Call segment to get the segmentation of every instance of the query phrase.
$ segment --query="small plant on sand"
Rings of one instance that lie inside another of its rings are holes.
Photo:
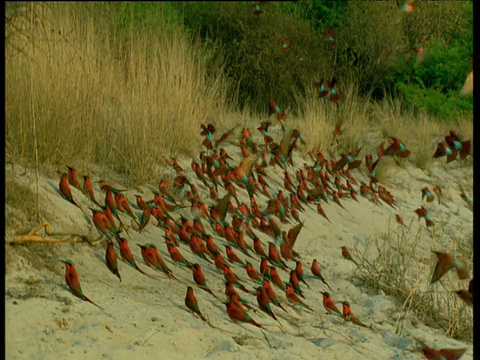
[[[396,330],[399,335],[407,334],[409,323],[419,320],[429,326],[442,329],[446,336],[471,341],[473,336],[473,321],[471,309],[461,301],[453,291],[468,287],[468,282],[458,280],[454,271],[448,273],[438,282],[430,285],[430,280],[436,260],[435,255],[430,251],[448,248],[467,269],[471,269],[472,259],[472,248],[464,244],[464,240],[457,239],[453,243],[438,245],[439,239],[443,239],[443,227],[440,223],[429,234],[422,226],[416,227],[414,218],[406,227],[391,222],[388,232],[382,237],[366,239],[366,246],[363,254],[357,254],[357,258],[361,258],[354,277],[375,290],[381,290],[386,294],[395,297],[401,305],[400,312],[396,322]],[[376,252],[374,259],[365,254]]]

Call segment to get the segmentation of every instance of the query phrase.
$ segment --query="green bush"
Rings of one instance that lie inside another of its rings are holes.
[[[203,39],[207,39],[213,48],[215,43],[220,49],[211,51],[221,53],[226,62],[225,70],[231,84],[231,93],[236,92],[240,107],[249,104],[254,110],[265,111],[270,100],[275,99],[281,107],[289,108],[295,92],[302,92],[315,81],[332,76],[334,72],[332,66],[334,54],[334,47],[323,39],[320,33],[316,31],[309,20],[302,17],[301,13],[295,9],[296,3],[268,3],[262,6],[264,12],[260,15],[254,15],[252,3],[233,2],[231,3],[195,3],[177,6],[182,13],[185,25],[193,31],[199,31]],[[281,52],[282,39],[286,39],[292,43],[286,52]],[[308,61],[300,61],[296,59],[297,55]]]

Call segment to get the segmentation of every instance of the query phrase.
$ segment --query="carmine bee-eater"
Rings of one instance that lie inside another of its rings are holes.
[[[320,203],[317,203],[317,212],[320,214],[331,223],[330,219],[327,216],[323,208]]]
[[[224,245],[226,249],[226,251],[227,257],[230,262],[230,263],[235,264],[241,267],[246,267],[245,263],[238,257],[230,246],[226,245]]]
[[[330,285],[327,283],[322,275],[318,262],[315,258],[312,263],[311,270],[311,271],[314,276],[314,278],[320,279],[321,281],[331,289]]]
[[[355,316],[351,310],[350,305],[351,304],[347,301],[342,301],[343,309],[343,313],[342,317],[343,317],[345,321],[349,321],[353,322],[353,323],[363,327],[368,327],[366,328],[370,327],[364,324]]]
[[[323,303],[324,307],[328,314],[332,314],[337,316],[342,317],[342,314],[338,308],[333,301],[332,297],[331,296],[328,292],[324,292],[322,293],[323,297]]]
[[[148,224],[151,218],[151,210],[153,210],[149,207],[145,209],[144,209],[142,213],[139,225],[139,231],[141,234],[141,232]]]
[[[288,313],[288,312],[283,306],[280,302],[274,291],[274,290],[270,282],[267,278],[265,278],[263,284],[263,286],[264,290],[270,299],[272,303],[283,310]]]
[[[422,201],[426,196],[426,201],[428,202],[432,202],[434,199],[434,195],[432,191],[426,186],[422,188]]]
[[[165,242],[167,246],[167,249],[173,261],[179,265],[183,267],[190,267],[191,265],[183,256],[180,252],[178,248],[172,240],[165,239],[167,240]]]
[[[473,307],[473,293],[468,291],[469,290],[465,290],[461,289],[463,290],[458,290],[452,291],[458,295],[458,297],[468,305],[472,307]]]
[[[353,262],[358,266],[358,264],[353,258],[349,250],[346,246],[341,246],[342,252],[342,257],[345,259],[349,260]]]
[[[116,238],[120,249],[120,253],[122,260],[124,260],[129,265],[141,273],[145,275],[148,275],[140,269],[137,265],[135,261],[132,253],[129,247],[127,239],[118,235],[114,238]]]
[[[305,298],[305,297],[300,287],[299,278],[298,280],[297,274],[295,270],[291,270],[290,273],[289,283],[290,283],[295,293],[299,295],[303,298]]]
[[[250,279],[259,284],[261,284],[263,283],[263,279],[262,278],[258,273],[250,262],[246,261],[246,272]]]
[[[101,236],[104,236],[109,239],[117,233],[112,225],[110,221],[107,217],[102,211],[91,208],[90,209],[92,212],[92,217],[94,225],[98,231]]]
[[[59,189],[62,195],[62,197],[68,201],[81,209],[77,202],[73,199],[70,187],[67,178],[67,173],[63,173],[61,177],[59,185]]]
[[[203,321],[207,321],[207,320],[201,312],[199,308],[197,300],[192,287],[191,286],[187,286],[187,290],[185,299],[185,303],[186,307],[199,316]]]
[[[402,217],[398,214],[396,214],[395,217],[397,223],[403,226],[406,226],[404,222]]]
[[[296,306],[301,306],[299,307],[305,308],[313,312],[315,311],[309,306],[302,301],[296,294],[291,284],[290,283],[286,283],[286,296],[290,303],[291,303]]]
[[[310,286],[306,282],[304,278],[304,275],[303,266],[301,262],[297,260],[296,262],[296,266],[294,270],[296,273],[298,280],[302,282],[309,288]]]
[[[277,267],[273,266],[270,266],[269,268],[269,272],[266,272],[263,276],[271,280],[272,283],[282,290],[285,290],[285,285],[280,276],[278,272]]]
[[[107,244],[106,253],[105,257],[107,266],[112,273],[118,277],[121,282],[121,277],[118,268],[117,256],[113,245],[113,241],[107,240]]]
[[[247,293],[249,293],[248,289],[246,289],[244,285],[241,283],[239,279],[233,272],[230,268],[228,264],[224,263],[224,276],[225,280],[230,282],[233,283],[236,288],[238,288]]]
[[[138,220],[136,216],[133,212],[130,206],[123,193],[121,192],[115,192],[114,190],[116,205],[117,203],[117,208],[124,212],[125,212],[139,225]]]
[[[100,206],[100,205],[95,198],[93,187],[91,183],[91,179],[88,175],[84,175],[83,177],[84,181],[83,190],[85,194],[89,197],[92,202],[98,206]]]
[[[454,268],[456,269],[459,278],[463,280],[469,278],[469,273],[451,253],[444,253],[436,251],[433,251],[437,257],[438,260],[435,267],[430,284],[433,284],[446,274],[450,270]]]
[[[104,309],[98,305],[88,298],[82,291],[80,283],[78,274],[76,270],[75,266],[71,260],[66,260],[64,263],[66,268],[65,279],[67,284],[71,290],[76,296],[85,301],[89,302],[94,305],[102,309]]]
[[[197,263],[194,264],[190,266],[193,274],[193,278],[196,284],[200,286],[201,288],[215,297],[217,297],[216,296],[208,286],[207,282],[203,273],[203,271],[201,265]]]
[[[270,299],[263,287],[259,287],[256,289],[257,293],[257,302],[259,306],[259,308],[273,318],[273,319],[278,321],[270,306]]]
[[[66,165],[68,169],[68,183],[76,188],[80,190],[82,190],[79,183],[76,171],[77,170],[73,167]]]
[[[227,313],[230,319],[235,323],[243,322],[244,323],[248,323],[253,325],[261,329],[261,325],[259,324],[248,315],[246,311],[239,302],[229,300],[225,302],[226,308]]]
[[[438,349],[431,348],[422,343],[422,347],[421,351],[427,360],[457,360],[461,358],[467,349],[465,348],[446,348]]]

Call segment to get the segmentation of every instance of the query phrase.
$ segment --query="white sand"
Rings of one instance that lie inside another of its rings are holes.
[[[340,246],[357,247],[361,253],[367,239],[387,233],[389,228],[398,229],[393,214],[400,213],[408,225],[413,218],[411,232],[423,231],[425,242],[419,245],[428,270],[421,274],[423,283],[429,280],[434,264],[432,237],[423,220],[418,221],[413,211],[422,205],[420,189],[427,184],[432,190],[437,182],[444,190],[444,205],[427,204],[439,230],[436,239],[437,249],[452,251],[452,238],[459,238],[470,247],[472,242],[473,215],[459,196],[459,184],[471,194],[473,169],[454,162],[447,166],[443,158],[428,164],[429,173],[415,168],[407,161],[404,167],[391,166],[380,181],[397,199],[398,209],[394,210],[384,203],[380,207],[359,196],[359,203],[349,199],[342,201],[346,211],[331,201],[323,206],[332,224],[317,214],[314,205],[299,215],[305,222],[294,249],[300,253],[309,288],[302,284],[306,302],[317,314],[288,306],[284,293],[274,286],[277,295],[290,313],[271,306],[287,333],[281,333],[278,323],[261,311],[248,311],[253,318],[264,326],[265,332],[248,324],[236,325],[227,316],[224,304],[224,278],[212,265],[192,254],[188,246],[180,244],[180,251],[189,260],[201,264],[208,282],[218,299],[194,285],[191,270],[174,265],[168,253],[163,238],[164,230],[158,227],[154,218],[141,234],[132,228],[128,231],[130,247],[140,268],[156,278],[146,277],[119,260],[122,283],[109,271],[104,262],[105,243],[92,248],[87,243],[48,245],[43,244],[7,245],[6,292],[6,359],[13,359],[183,359],[187,358],[228,359],[309,359],[323,357],[331,359],[423,359],[413,338],[420,338],[433,347],[468,347],[463,359],[473,359],[473,345],[444,337],[445,329],[433,329],[425,326],[412,315],[406,323],[404,337],[395,334],[395,323],[403,304],[381,292],[375,292],[351,278],[356,266],[341,257]],[[88,207],[93,205],[80,191],[73,189],[73,194],[89,216],[61,198],[56,189],[61,175],[42,173],[39,184],[43,218],[49,222],[53,232],[70,232],[99,237],[91,222]],[[177,277],[193,286],[201,310],[211,323],[221,329],[212,328],[188,311],[184,304],[186,287],[147,267],[142,260],[138,244],[156,242],[162,256]],[[313,257],[318,260],[324,276],[333,289],[330,293],[341,310],[341,300],[348,299],[354,312],[362,322],[375,326],[377,330],[362,328],[325,313],[320,292],[328,290],[320,281],[312,278],[310,268]],[[76,265],[84,293],[102,307],[104,311],[75,297],[65,285],[63,261],[70,258]],[[35,172],[6,166],[6,178],[35,190]],[[270,191],[273,197],[283,180],[282,172],[271,167],[266,169],[276,183]],[[245,270],[233,264],[232,269],[242,279],[250,291],[257,286],[247,276]],[[214,236],[216,244],[226,259],[223,247],[224,240],[219,238],[204,221],[204,225]],[[352,172],[357,180],[367,180],[365,167],[363,163],[361,168]],[[189,179],[195,180],[188,158],[181,162]],[[213,204],[204,186],[196,183],[206,204]],[[257,309],[256,295],[238,292]],[[296,168],[311,160],[295,152]],[[271,238],[256,230],[266,250]],[[230,146],[226,149],[235,159],[239,159],[239,148]],[[7,204],[5,216],[19,216],[11,204]],[[19,233],[16,226],[7,229],[7,241]],[[146,186],[140,191],[146,199],[154,198]],[[262,210],[265,205],[265,197],[259,193],[256,198]],[[102,203],[104,195],[94,183],[97,199]],[[121,214],[123,221],[131,227],[134,223],[128,216]],[[125,193],[130,202],[135,202],[134,190]],[[107,181],[119,186],[125,185],[116,179],[105,177]],[[279,269],[282,280],[288,281],[288,273]],[[236,188],[242,199],[246,199],[246,191]],[[249,259],[258,270],[259,258]],[[103,178],[99,174],[91,173],[93,180]],[[287,231],[293,224],[279,224]],[[450,272],[445,277],[454,278],[456,273]],[[192,218],[186,209],[182,213]],[[242,258],[246,257],[239,251],[235,251]],[[178,220],[180,211],[173,216]]]

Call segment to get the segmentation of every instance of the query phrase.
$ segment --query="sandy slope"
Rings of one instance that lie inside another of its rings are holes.
[[[408,162],[403,167],[391,166],[383,172],[383,182],[397,199],[398,209],[394,210],[385,204],[378,206],[359,196],[359,203],[348,199],[343,202],[345,210],[330,201],[324,208],[332,223],[328,222],[318,214],[313,206],[299,215],[305,222],[294,249],[300,253],[310,289],[302,285],[307,302],[317,313],[295,309],[287,304],[288,314],[277,308],[273,309],[284,329],[284,334],[277,323],[261,311],[249,312],[252,317],[264,326],[264,332],[250,325],[236,325],[228,318],[224,304],[224,279],[214,266],[193,255],[185,244],[180,246],[181,253],[191,261],[201,264],[208,282],[218,299],[193,285],[200,308],[216,328],[211,327],[188,311],[184,304],[186,286],[169,279],[144,265],[137,244],[156,242],[164,259],[177,277],[188,283],[193,284],[191,271],[173,264],[166,250],[163,238],[164,230],[156,227],[154,218],[141,235],[132,228],[128,231],[130,246],[140,267],[154,278],[140,274],[123,262],[119,263],[122,283],[104,265],[105,244],[91,247],[85,243],[52,245],[48,244],[6,245],[6,358],[11,359],[131,359],[159,358],[164,359],[202,358],[213,359],[306,359],[324,357],[331,359],[423,359],[412,336],[419,337],[435,347],[468,347],[463,359],[472,359],[472,345],[444,337],[442,330],[428,328],[412,317],[406,326],[406,337],[395,336],[395,321],[403,305],[381,292],[374,292],[351,278],[356,266],[341,257],[340,246],[345,245],[363,252],[366,240],[387,233],[389,228],[397,228],[393,215],[400,212],[408,224],[413,219],[410,231],[425,231],[424,239],[432,239],[423,221],[418,221],[413,211],[422,204],[420,190],[425,185],[432,187],[438,182],[443,188],[445,205],[431,204],[429,209],[440,231],[437,237],[437,248],[451,249],[451,237],[460,238],[467,243],[472,243],[473,215],[459,196],[459,184],[472,194],[472,168],[453,163],[447,168],[442,160],[429,163],[429,174],[414,167]],[[59,176],[43,174],[39,183],[43,218],[51,223],[52,231],[84,234],[96,239],[97,233],[91,224],[88,207],[92,205],[82,193],[73,188],[73,195],[87,212],[88,216],[61,198],[57,191]],[[318,259],[324,276],[332,287],[332,296],[341,309],[340,301],[348,298],[355,314],[365,323],[374,325],[377,330],[362,328],[325,313],[320,292],[328,289],[319,281],[311,277],[310,268],[313,257]],[[66,286],[64,278],[64,266],[60,261],[71,258],[76,265],[84,293],[103,307],[105,312],[73,296]],[[6,179],[35,189],[35,171],[6,167]],[[17,232],[22,218],[13,204],[6,204],[6,215],[20,220],[8,222],[7,241]],[[426,241],[420,245],[428,271],[421,274],[424,283],[428,281],[434,261],[431,254],[432,241]],[[281,171],[268,168],[273,195],[283,182]],[[244,269],[233,264],[233,271],[241,277],[250,291],[257,286],[248,279]],[[135,202],[134,193],[140,192],[149,200],[153,195],[145,186],[125,194],[131,202]],[[190,158],[181,162],[189,179],[196,179],[190,167]],[[299,151],[295,156],[296,166],[312,162]],[[366,180],[364,165],[353,173],[357,180]],[[271,238],[256,230],[266,249]],[[256,307],[255,295],[238,292]],[[240,155],[238,147],[226,148],[238,160]],[[203,198],[207,199],[208,192],[202,184],[197,184]],[[274,288],[284,305],[288,302],[280,289]],[[265,198],[258,193],[259,207],[264,208]],[[175,219],[181,213],[191,218],[189,210],[176,211]],[[215,242],[223,252],[222,240],[215,234]],[[130,226],[134,225],[130,217],[122,215],[122,219]],[[282,280],[288,281],[288,273],[279,269]],[[102,199],[103,194],[95,183],[97,198]],[[259,258],[250,259],[258,271]],[[243,200],[247,200],[245,191],[237,188]],[[105,178],[121,187],[118,179]],[[281,226],[288,229],[293,226],[292,222]],[[167,175],[174,175],[173,170],[169,169]],[[96,180],[99,174],[89,174]]]

